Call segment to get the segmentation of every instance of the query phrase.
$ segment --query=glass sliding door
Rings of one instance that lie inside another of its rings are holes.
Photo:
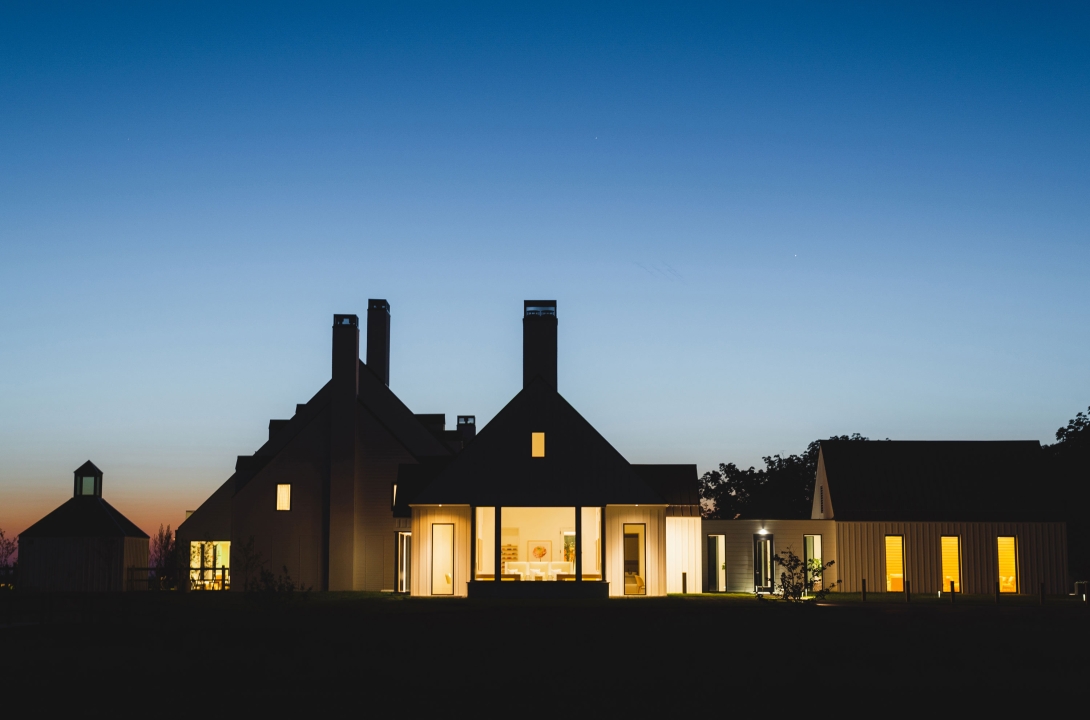
[[[501,512],[501,529],[500,548],[503,581],[575,581],[576,564],[575,507],[502,507]],[[590,532],[597,526],[587,526],[588,510],[593,517],[593,508],[587,508],[582,517],[584,535]],[[587,547],[584,541],[584,572],[587,573]],[[588,567],[596,567],[593,562]]]
[[[583,507],[581,511],[581,527],[582,539],[581,543],[582,563],[582,580],[587,581],[601,581],[603,577],[602,573],[601,520],[602,512],[600,507]]]
[[[804,535],[804,563],[808,591],[814,591],[821,590],[822,578],[822,535]]]
[[[756,592],[772,592],[774,588],[773,534],[754,534],[754,583]]]
[[[411,592],[411,532],[405,531],[397,532],[397,557],[396,570],[397,574],[396,591],[400,593],[406,593]]]
[[[895,535],[885,536],[885,542],[886,592],[904,592],[904,569],[903,536]]]
[[[960,593],[960,538],[956,536],[941,536],[942,592],[949,592],[953,582],[953,592]]]
[[[454,595],[454,524],[450,523],[432,523],[431,554],[432,567],[431,572],[431,595]]]
[[[707,540],[707,568],[708,588],[709,592],[726,592],[725,576],[725,537],[721,535],[708,535]]]
[[[623,525],[623,551],[624,595],[646,595],[645,533],[645,524],[627,524]]]
[[[1001,593],[1018,593],[1017,555],[1016,538],[1012,536],[997,537],[998,576]]]
[[[495,581],[495,507],[476,507],[476,535],[474,547],[475,558],[475,581]]]

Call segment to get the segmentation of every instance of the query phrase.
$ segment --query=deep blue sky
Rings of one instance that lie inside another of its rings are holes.
[[[1084,6],[773,5],[540,7],[407,5],[327,9],[206,5],[85,7],[0,6],[0,526],[14,533],[68,496],[72,470],[90,457],[106,472],[106,496],[148,529],[179,521],[233,471],[234,458],[260,446],[270,418],[287,417],[328,379],[332,313],[365,312],[367,297],[387,297],[393,308],[392,387],[415,412],[471,413],[486,422],[521,386],[521,300],[546,296],[560,303],[560,391],[632,461],[759,464],[762,454],[799,452],[814,438],[853,432],[898,439],[1051,439],[1055,429],[1090,402],[1090,237],[1090,15]]]

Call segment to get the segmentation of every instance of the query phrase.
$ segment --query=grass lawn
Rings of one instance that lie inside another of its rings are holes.
[[[282,601],[256,601],[237,593],[132,593],[114,596],[38,597],[4,593],[0,601],[0,684],[45,708],[62,705],[183,715],[230,708],[255,713],[368,716],[443,712],[455,715],[670,715],[695,711],[727,715],[745,709],[798,713],[821,708],[845,711],[896,705],[992,707],[1026,699],[1048,709],[1084,691],[1090,669],[1090,608],[1069,598],[1004,597],[998,607],[991,596],[958,597],[955,606],[933,597],[914,596],[911,605],[894,596],[832,595],[824,606],[795,606],[745,595],[717,595],[587,601],[480,601],[412,598],[366,593],[315,593]],[[874,694],[882,705],[859,704]]]

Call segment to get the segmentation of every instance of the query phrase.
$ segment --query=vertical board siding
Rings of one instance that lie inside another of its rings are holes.
[[[661,506],[637,506],[617,505],[606,507],[606,576],[608,580],[610,596],[625,597],[641,597],[643,596],[624,596],[623,552],[623,525],[627,523],[645,524],[646,596],[662,596],[666,594],[666,566],[667,562],[665,508]]]
[[[702,572],[705,563],[701,549],[701,519],[697,517],[666,517],[666,567],[667,583],[666,592],[671,593],[679,593],[683,591],[682,573],[686,573],[686,588],[688,593],[700,593],[703,587]]]
[[[704,520],[702,524],[700,549],[703,568],[707,563],[707,536],[712,535],[724,535],[726,574],[726,592],[754,593],[753,537],[762,527],[773,536],[773,551],[778,557],[782,551],[789,549],[801,558],[804,551],[803,536],[808,535],[820,535],[822,539],[822,558],[824,563],[832,560],[836,563],[825,573],[825,580],[827,584],[836,582],[839,570],[838,541],[835,522],[830,520]],[[775,570],[776,583],[778,587],[780,570]]]
[[[447,595],[442,597],[465,597],[467,593],[467,584],[469,580],[471,538],[470,507],[466,505],[446,505],[442,506],[424,506],[412,508],[412,556],[411,595],[416,596],[431,597],[431,525],[437,523],[454,523],[454,542],[455,546],[454,569],[454,596]]]
[[[884,539],[886,535],[902,535],[904,539],[904,571],[913,593],[935,593],[941,589],[941,536],[960,536],[962,592],[974,594],[993,594],[998,575],[997,536],[1013,536],[1017,538],[1019,593],[1036,593],[1043,581],[1047,593],[1058,594],[1067,591],[1066,531],[1063,523],[838,522],[836,526],[837,543],[839,547],[842,585],[839,589],[846,592],[860,592],[863,578],[867,579],[867,592],[885,592]]]

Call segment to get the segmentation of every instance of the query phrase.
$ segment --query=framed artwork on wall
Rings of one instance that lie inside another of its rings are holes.
[[[528,561],[548,562],[552,560],[552,542],[549,540],[533,540],[528,542]]]

